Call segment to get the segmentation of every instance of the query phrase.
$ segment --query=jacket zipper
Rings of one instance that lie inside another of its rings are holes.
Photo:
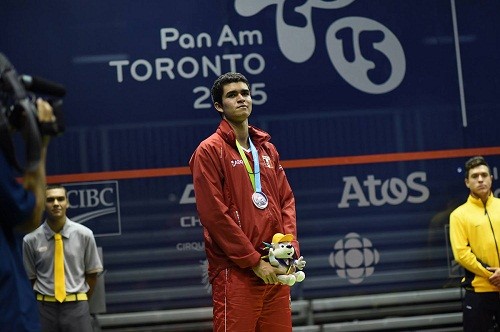
[[[236,210],[235,212],[237,221],[240,228],[241,228],[241,223],[238,211]]]

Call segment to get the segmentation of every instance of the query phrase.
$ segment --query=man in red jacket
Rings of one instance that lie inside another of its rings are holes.
[[[252,111],[252,101],[249,84],[246,78],[238,73],[225,73],[215,81],[211,91],[214,106],[222,119],[216,132],[199,144],[190,161],[198,213],[204,228],[205,247],[209,266],[209,275],[212,288],[214,331],[257,331],[292,332],[289,286],[278,283],[277,274],[283,273],[262,259],[262,242],[270,242],[275,233],[291,234],[297,239],[296,224],[295,199],[279,159],[279,155],[274,145],[270,142],[270,135],[255,127],[249,126],[248,119]],[[298,242],[293,241],[296,252],[300,256]]]

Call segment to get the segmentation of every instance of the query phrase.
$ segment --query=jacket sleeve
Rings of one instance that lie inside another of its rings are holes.
[[[218,147],[206,146],[200,145],[191,158],[190,162],[190,166],[193,177],[193,181],[196,200],[196,204],[200,220],[208,233],[209,237],[208,241],[213,241],[224,253],[225,255],[241,268],[246,268],[256,266],[260,260],[261,255],[255,249],[250,241],[241,229],[239,223],[237,210],[231,211],[224,198],[223,185],[224,179],[223,166],[221,161],[223,151],[222,147]],[[219,152],[214,150],[218,148]]]
[[[455,259],[462,267],[478,276],[489,278],[493,273],[487,270],[481,263],[471,249],[467,235],[467,227],[458,213],[452,212],[450,215],[450,227],[449,231],[450,235],[450,240],[453,253]]]
[[[274,147],[276,158],[275,162],[276,168],[278,185],[280,197],[281,214],[282,216],[284,231],[285,234],[289,233],[294,235],[294,239],[293,244],[297,257],[301,256],[300,255],[300,249],[298,240],[297,236],[296,217],[295,199],[290,185],[288,181],[284,170],[280,163],[279,154]]]
[[[5,159],[2,151],[0,149],[0,215],[1,217],[0,222],[2,226],[13,227],[23,224],[30,217],[34,210],[36,201],[34,193],[29,190],[27,190],[16,180],[14,172]]]

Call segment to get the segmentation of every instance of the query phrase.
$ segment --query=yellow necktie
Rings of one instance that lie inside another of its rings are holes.
[[[55,244],[54,267],[54,283],[55,297],[59,302],[63,302],[66,296],[65,284],[64,265],[63,243],[62,238],[60,233],[54,234]]]

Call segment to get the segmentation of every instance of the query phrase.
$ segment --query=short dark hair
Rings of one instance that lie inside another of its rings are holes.
[[[488,172],[490,172],[490,167],[482,156],[476,156],[469,159],[465,162],[465,178],[468,179],[469,173],[470,170],[476,167],[483,165],[487,167],[488,168]]]
[[[240,73],[232,72],[228,72],[218,77],[214,82],[211,91],[212,100],[214,104],[217,103],[222,104],[222,99],[223,87],[228,84],[233,83],[240,82],[244,82],[250,89],[250,85],[248,81],[245,76]]]
[[[65,192],[65,196],[67,196],[67,191],[65,187],[63,185],[59,184],[49,184],[47,185],[46,186],[46,192],[47,190],[58,189],[63,189]]]

